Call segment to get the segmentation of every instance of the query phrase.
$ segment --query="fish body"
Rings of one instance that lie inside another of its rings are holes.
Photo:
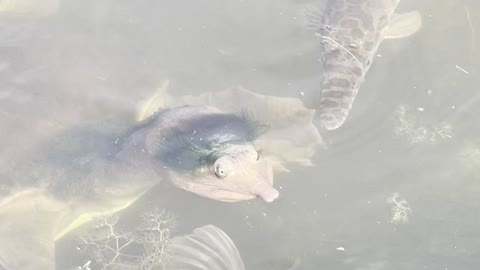
[[[421,25],[421,16],[416,12],[412,12],[401,15],[394,14],[400,0],[327,0],[322,10],[311,9],[307,10],[307,28],[313,31],[320,39],[322,47],[322,55],[320,60],[325,68],[321,85],[321,96],[314,106],[317,110],[316,119],[324,129],[332,130],[341,126],[345,121],[373,60],[379,46],[385,38],[398,38],[410,35],[418,31]]]

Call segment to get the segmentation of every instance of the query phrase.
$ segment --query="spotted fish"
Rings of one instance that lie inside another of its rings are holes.
[[[318,36],[323,47],[321,61],[324,67],[323,79],[321,83],[321,95],[314,105],[317,110],[316,115],[316,121],[327,130],[332,130],[338,128],[345,122],[354,101],[380,44],[385,38],[401,38],[411,35],[420,29],[422,22],[420,14],[416,11],[400,14],[393,13],[401,0],[326,0],[323,8],[308,8],[306,12],[306,27]]]

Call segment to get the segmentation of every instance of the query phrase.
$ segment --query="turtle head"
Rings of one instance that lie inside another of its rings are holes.
[[[173,184],[183,189],[197,194],[201,196],[220,201],[233,202],[253,199],[260,196],[265,202],[271,202],[277,198],[279,194],[277,190],[273,187],[273,172],[271,164],[266,160],[261,157],[252,144],[248,143],[246,144],[225,144],[218,150],[205,156],[202,166],[194,172],[179,172],[173,170],[169,171],[169,177]]]
[[[278,197],[278,192],[273,186],[273,172],[272,165],[265,159],[261,157],[254,144],[255,140],[264,129],[264,125],[253,120],[245,112],[240,116],[224,113],[214,108],[206,106],[186,106],[163,111],[153,116],[148,120],[137,130],[128,136],[125,142],[121,146],[124,157],[138,163],[150,162],[150,166],[160,175],[164,176],[178,187],[204,197],[220,201],[233,202],[253,199],[259,197],[270,203]],[[142,156],[142,162],[137,158]]]

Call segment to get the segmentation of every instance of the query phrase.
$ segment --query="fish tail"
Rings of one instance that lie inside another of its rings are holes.
[[[360,83],[359,81],[361,78],[353,76],[331,77],[327,75],[324,79],[324,83],[322,83],[322,90],[320,99],[316,106],[315,121],[322,127],[328,130],[333,130],[338,128],[343,125],[347,118],[357,95]]]

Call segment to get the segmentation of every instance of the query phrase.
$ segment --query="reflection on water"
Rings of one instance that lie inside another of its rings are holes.
[[[281,196],[270,204],[257,200],[229,204],[204,199],[162,183],[118,214],[117,226],[131,232],[151,206],[169,210],[177,215],[175,236],[186,236],[201,226],[212,224],[227,232],[244,260],[245,269],[475,269],[479,262],[479,166],[478,92],[477,36],[479,4],[473,0],[402,0],[398,11],[419,10],[423,18],[422,29],[416,35],[406,39],[382,43],[345,125],[334,131],[322,133],[326,148],[307,143],[313,131],[291,118],[283,124],[277,144],[287,138],[300,144],[299,151],[278,151],[277,161],[291,161],[307,154],[309,159],[288,167],[289,172],[276,174],[274,184]],[[136,1],[47,1],[31,6],[32,1],[1,1],[0,6],[0,183],[1,215],[8,215],[9,220],[2,220],[1,230],[15,233],[0,235],[3,250],[15,250],[15,244],[26,243],[44,235],[24,234],[26,229],[46,226],[40,220],[60,218],[54,214],[57,202],[23,187],[41,180],[57,179],[72,166],[72,159],[80,160],[95,152],[107,150],[116,137],[135,125],[139,104],[152,97],[165,80],[170,80],[169,89],[173,94],[168,105],[173,106],[194,101],[225,103],[229,99],[208,94],[240,86],[256,93],[304,101],[317,91],[322,77],[322,66],[316,59],[321,55],[318,40],[303,29],[303,8],[319,3],[313,0],[241,1],[226,0]],[[99,256],[111,261],[112,253],[86,253],[78,241],[78,233],[94,223],[87,223],[56,241],[57,269],[98,266]],[[3,199],[6,195],[22,191],[21,209],[32,208],[31,202],[44,202],[51,216],[19,216]],[[151,246],[139,245],[132,249],[153,251],[152,260],[158,259],[155,250],[163,247],[154,234]],[[227,102],[242,106],[238,97]],[[75,176],[83,179],[81,170]]]

